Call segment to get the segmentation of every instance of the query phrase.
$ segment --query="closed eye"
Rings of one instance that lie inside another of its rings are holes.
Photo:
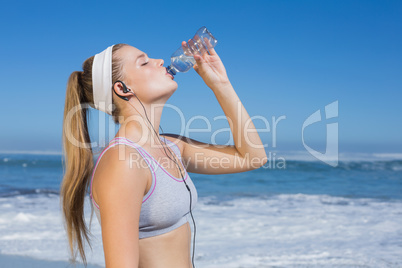
[[[150,62],[146,62],[141,65],[143,66],[149,63]]]

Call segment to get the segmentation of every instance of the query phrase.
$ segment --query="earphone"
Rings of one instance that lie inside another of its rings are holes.
[[[193,247],[192,262],[193,268],[195,268],[194,261],[195,240],[196,230],[196,226],[194,218],[192,214],[192,196],[191,191],[189,187],[184,179],[184,176],[180,166],[175,160],[171,158],[167,155],[165,147],[163,147],[164,151],[165,151],[165,155],[175,163],[179,169],[181,176],[186,187],[190,194],[190,214],[193,221],[194,227]],[[122,84],[123,88],[123,92],[126,93],[131,92],[139,101],[143,108],[148,121],[157,136],[158,136],[152,124],[149,120],[146,111],[145,107],[136,95],[131,89],[128,89],[124,82],[120,80],[116,80],[113,84],[113,90],[116,95],[120,98],[128,102],[128,98],[124,96],[119,95],[115,90],[114,85],[118,82]],[[171,156],[174,158],[172,153],[169,148],[168,150]],[[160,127],[162,130],[162,135],[164,132],[161,126]],[[132,106],[130,103],[129,104]]]
[[[123,92],[125,93],[132,92],[133,95],[135,95],[135,93],[128,89],[124,82],[120,81],[121,80],[116,80],[114,84],[113,85],[113,90],[116,95],[122,99],[128,101],[128,98],[124,96],[122,96],[118,94],[117,93],[115,90],[114,85],[119,82],[120,83],[123,85]]]

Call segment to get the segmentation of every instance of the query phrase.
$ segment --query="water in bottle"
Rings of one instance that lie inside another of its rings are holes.
[[[173,53],[171,57],[171,65],[166,68],[168,73],[174,75],[178,72],[186,72],[196,63],[193,55],[202,55],[208,51],[216,46],[217,42],[215,38],[208,30],[204,25],[197,31],[195,35],[191,40],[187,42],[187,46],[182,46]]]

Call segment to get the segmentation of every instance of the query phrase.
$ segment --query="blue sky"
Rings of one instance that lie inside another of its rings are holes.
[[[269,149],[273,146],[272,118],[287,117],[278,123],[276,135],[276,150],[303,150],[301,134],[303,122],[316,111],[338,100],[338,117],[318,122],[305,130],[305,142],[320,151],[325,147],[326,124],[337,122],[339,129],[339,150],[345,152],[402,152],[402,34],[402,1],[311,1],[147,1],[6,1],[0,11],[1,46],[0,55],[1,118],[0,150],[24,150],[61,151],[61,135],[66,83],[71,71],[80,70],[83,61],[112,44],[127,43],[141,49],[153,58],[163,58],[167,67],[171,55],[180,45],[181,41],[190,39],[199,27],[205,25],[218,39],[216,50],[224,63],[233,86],[250,116],[259,116],[271,124],[271,132],[261,132],[260,136]],[[193,69],[187,73],[175,75],[179,88],[167,103],[176,106],[183,112],[187,123],[194,116],[204,116],[211,121],[211,133],[191,133],[190,137],[210,143],[212,132],[230,126],[223,120],[212,120],[224,114],[213,94]],[[166,133],[179,133],[181,128],[177,114],[171,109],[164,109],[161,125]],[[227,132],[216,135],[216,143],[227,143],[230,137]],[[200,120],[191,123],[191,129],[208,127]],[[253,121],[257,128],[265,128],[263,119]],[[97,113],[92,112],[95,122]]]

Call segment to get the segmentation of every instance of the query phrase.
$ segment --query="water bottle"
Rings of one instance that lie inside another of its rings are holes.
[[[187,46],[184,47],[182,46],[173,53],[171,57],[171,65],[166,68],[168,73],[174,76],[178,72],[187,72],[196,62],[193,56],[196,55],[202,55],[208,51],[216,46],[217,42],[215,38],[208,30],[204,25],[197,31],[195,35],[191,40],[187,42]]]

